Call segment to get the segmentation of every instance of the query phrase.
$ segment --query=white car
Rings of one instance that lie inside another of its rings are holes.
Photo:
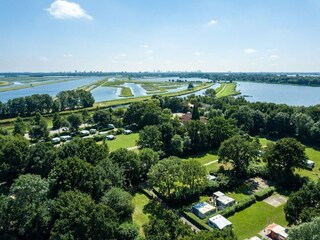
[[[113,135],[107,135],[106,138],[108,140],[114,140],[116,137]]]
[[[132,133],[132,130],[124,130],[124,134],[127,135]]]
[[[51,139],[51,143],[56,144],[60,143],[60,141],[61,141],[59,137],[56,137]]]

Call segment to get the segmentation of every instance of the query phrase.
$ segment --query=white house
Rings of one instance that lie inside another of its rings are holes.
[[[206,202],[200,202],[192,207],[192,212],[200,218],[205,218],[209,215],[213,214],[216,210],[216,208],[210,204],[209,204]]]
[[[221,230],[225,228],[225,227],[232,226],[232,223],[224,217],[221,215],[217,215],[215,216],[210,218],[208,222],[208,225],[214,228],[217,228]]]

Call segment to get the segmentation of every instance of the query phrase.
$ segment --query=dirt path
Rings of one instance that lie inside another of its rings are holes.
[[[212,164],[216,162],[218,162],[218,160],[213,160],[215,161],[212,161],[208,163],[201,165],[203,166],[207,166]]]

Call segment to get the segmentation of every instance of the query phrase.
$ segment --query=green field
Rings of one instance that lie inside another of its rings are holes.
[[[133,198],[133,201],[132,201],[135,207],[134,211],[132,215],[133,222],[137,224],[139,227],[139,232],[141,236],[144,236],[143,227],[144,224],[148,223],[148,215],[143,212],[144,206],[148,204],[150,200],[149,199],[147,196],[141,193],[136,193]]]
[[[4,81],[0,81],[0,87],[11,85],[13,83],[11,83]]]
[[[130,97],[134,96],[132,92],[131,88],[127,87],[121,87],[121,92],[119,96],[122,97]]]
[[[109,141],[107,141],[107,144],[110,150],[111,151],[118,150],[116,149],[123,148],[131,148],[136,146],[136,141],[138,140],[139,134],[137,133],[133,133],[128,135],[121,134],[123,135],[117,135],[115,140]]]
[[[219,99],[221,97],[232,96],[240,94],[240,92],[236,90],[236,83],[222,83],[220,87],[216,89],[216,95]]]
[[[287,226],[287,223],[285,219],[284,208],[284,204],[276,208],[271,206],[266,203],[261,201],[254,204],[248,208],[242,211],[237,213],[233,216],[229,217],[228,220],[232,222],[234,230],[239,240],[242,240],[256,235],[265,228],[268,224],[275,223],[279,224],[283,226]]]

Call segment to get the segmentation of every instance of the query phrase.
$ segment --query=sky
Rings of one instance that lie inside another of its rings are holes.
[[[0,72],[45,72],[76,71],[102,71],[106,72],[123,71],[173,71],[236,72],[320,72],[320,0],[145,0],[0,0]]]

